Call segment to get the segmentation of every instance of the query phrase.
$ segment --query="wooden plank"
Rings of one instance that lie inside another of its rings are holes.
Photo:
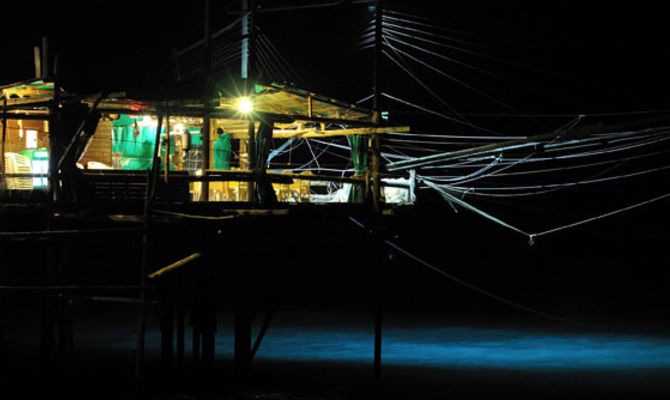
[[[31,108],[46,107],[50,106],[53,100],[53,96],[45,96],[43,97],[35,97],[12,99],[8,99],[7,104],[7,110],[12,110],[26,108]]]
[[[0,120],[5,118],[9,120],[39,120],[46,121],[49,119],[49,115],[46,113],[37,114],[13,113],[0,113]]]
[[[341,136],[375,134],[394,133],[400,133],[409,132],[410,128],[407,126],[398,126],[394,127],[381,127],[359,128],[342,129],[322,131],[318,131],[314,128],[306,129],[294,132],[274,132],[272,137],[285,139],[292,138],[321,138],[339,136]]]

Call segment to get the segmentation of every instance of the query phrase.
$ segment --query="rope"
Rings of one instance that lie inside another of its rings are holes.
[[[469,210],[501,226],[525,236],[529,239],[529,245],[534,245],[536,237],[544,236],[606,218],[644,206],[657,202],[670,197],[670,193],[664,194],[645,201],[628,206],[609,212],[592,217],[572,223],[536,233],[528,233],[497,218],[477,208],[449,193],[443,188],[423,178],[422,182],[442,195],[447,202],[457,204],[464,208]]]
[[[456,123],[460,124],[477,129],[481,129],[490,132],[497,133],[488,129],[474,125],[464,121],[454,118],[442,113],[432,110],[423,107],[418,105],[396,97],[384,92],[383,91],[382,96],[417,109],[426,113],[434,115]],[[397,64],[400,65],[396,60],[389,56],[387,52],[384,52],[389,58]]]
[[[471,192],[471,193],[483,195],[487,195],[488,194],[476,193],[483,191],[505,191],[526,190],[573,187],[582,185],[606,182],[629,178],[667,170],[670,169],[670,165],[619,175],[607,177],[573,182],[536,185],[523,186],[505,187],[461,187],[455,186],[451,188],[455,190]]]
[[[539,310],[535,308],[527,306],[521,304],[498,295],[467,282],[450,273],[438,268],[424,260],[404,249],[395,243],[388,240],[384,240],[385,244],[427,268],[454,282],[471,290],[479,294],[509,306],[547,319],[558,321],[584,328],[597,329],[601,329],[593,325],[581,323],[567,318]],[[349,220],[363,229],[369,230],[363,224],[351,216]]]
[[[472,86],[460,79],[443,71],[424,61],[392,45],[387,41],[385,39],[385,44],[394,51],[403,55],[446,78],[451,80],[479,95],[517,114],[523,114],[515,108]],[[475,70],[481,73],[493,76],[499,79],[506,80],[492,73],[448,57],[444,56],[438,54],[422,48],[418,46],[409,44],[390,35],[384,37],[394,41],[446,60]]]
[[[603,214],[570,224],[562,226],[545,231],[533,234],[532,237],[537,237],[546,235],[568,229],[588,223],[602,219],[635,209],[646,205],[651,204],[664,199],[670,197],[670,193],[669,193],[635,204],[610,212]]]
[[[386,44],[402,62],[398,61],[382,48],[382,53],[386,56],[404,72],[414,80],[430,95],[461,119],[458,119],[442,114],[440,116],[447,119],[464,125],[472,128],[478,131],[482,130],[494,134],[498,135],[499,133],[486,128],[481,127],[471,123],[468,119],[463,116],[433,90],[429,86],[416,76],[412,69],[404,59],[397,49],[391,45],[385,37],[382,38]]]
[[[464,208],[476,213],[485,218],[501,226],[523,235],[532,240],[532,234],[526,232],[503,221],[481,210],[458,198],[449,193],[441,187],[427,180],[422,180],[426,185],[432,188],[442,195],[446,200],[454,203],[459,205]]]
[[[363,103],[364,102],[374,97],[374,94],[372,94],[370,95],[365,97],[355,102],[357,104]]]

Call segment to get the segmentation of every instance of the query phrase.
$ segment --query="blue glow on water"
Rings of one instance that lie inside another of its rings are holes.
[[[481,368],[526,370],[606,370],[659,369],[670,368],[670,340],[632,335],[603,334],[533,333],[512,330],[451,327],[450,328],[390,329],[385,330],[383,346],[383,361],[385,365],[438,368]],[[370,363],[372,359],[372,334],[364,332],[290,328],[280,327],[269,331],[257,355],[258,360],[278,360]],[[232,354],[232,338],[221,337],[217,341],[217,353],[221,355]]]
[[[391,328],[384,329],[383,352],[383,362],[386,366],[468,369],[527,370],[550,372],[581,371],[625,372],[647,370],[670,370],[670,339],[650,336],[618,334],[560,333],[514,329],[486,329],[470,327],[418,327],[413,329]],[[372,361],[373,343],[372,328],[359,326],[319,328],[312,326],[271,326],[256,356],[256,360],[298,362],[357,363],[369,365]],[[129,328],[123,338],[115,335],[101,335],[91,336],[91,346],[132,350],[136,344],[134,330]],[[217,332],[216,341],[217,359],[233,358],[233,342],[232,327],[227,326]],[[158,354],[160,346],[160,335],[156,328],[147,332],[147,352]],[[186,336],[187,351],[190,351],[190,329]]]

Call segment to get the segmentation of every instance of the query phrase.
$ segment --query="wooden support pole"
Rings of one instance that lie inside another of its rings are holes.
[[[158,281],[158,307],[161,338],[161,365],[164,372],[165,376],[170,376],[172,372],[172,368],[174,349],[175,310],[175,301],[174,290],[175,276],[172,274]],[[172,243],[168,235],[162,243],[166,252],[170,253]],[[169,135],[169,115],[166,118],[166,130]]]
[[[241,77],[244,81],[244,93],[246,97],[250,97],[253,93],[255,76],[254,71],[253,64],[255,48],[255,15],[256,9],[254,0],[242,0],[241,4],[244,15],[242,21]],[[248,137],[247,151],[250,169],[257,175],[256,161],[257,153],[257,143],[254,118],[250,118],[247,129]],[[256,181],[248,181],[248,202],[256,202]]]
[[[54,81],[54,97],[49,106],[49,116],[48,125],[49,129],[48,136],[48,175],[48,197],[50,202],[59,201],[58,178],[59,173],[57,167],[62,152],[61,145],[60,118],[60,90],[58,82],[55,76]]]
[[[43,292],[41,298],[42,303],[40,331],[40,355],[42,372],[45,378],[51,377],[53,373],[53,366],[54,356],[57,349],[57,304],[56,299],[62,297],[64,291],[57,291],[54,296]],[[58,269],[58,252],[56,246],[52,243],[48,242],[44,244],[45,251],[44,257],[43,283],[50,285],[54,284],[57,279]],[[47,206],[45,217],[47,231],[52,230],[55,222],[53,218],[53,202],[49,202]]]
[[[373,64],[373,107],[375,122],[378,126],[382,124],[380,119],[382,95],[381,87],[382,57],[382,0],[375,0],[375,42]],[[372,138],[371,158],[372,164],[372,187],[373,191],[372,196],[374,211],[376,215],[380,214],[381,201],[380,182],[381,152],[379,135],[373,133]]]
[[[381,375],[382,332],[383,302],[382,303],[383,293],[383,280],[384,252],[383,233],[379,226],[375,227],[374,246],[375,262],[373,280],[374,278],[374,286],[375,295],[373,308],[374,316],[374,364],[373,369],[375,379],[379,379]]]
[[[6,115],[7,98],[3,94],[2,127],[1,147],[0,162],[0,171],[2,176],[0,178],[0,190],[4,190],[6,186],[5,176],[6,172],[5,153],[6,140],[7,126],[7,113]]]
[[[53,304],[49,296],[43,295],[41,300],[42,302],[41,318],[40,323],[40,365],[43,374],[49,374],[50,367],[55,346],[55,324]]]
[[[176,290],[177,294],[176,309],[176,323],[177,327],[176,332],[176,355],[177,369],[179,376],[183,376],[184,371],[185,349],[185,317],[184,306],[185,308],[184,300],[184,278],[185,274],[181,271],[177,271],[178,278],[176,281]]]
[[[48,38],[43,36],[42,39],[42,54],[41,61],[42,73],[41,75],[44,80],[50,76],[49,63],[49,55],[48,42]]]
[[[256,140],[255,123],[251,120],[248,125],[248,139],[247,152],[249,160],[249,167],[252,172],[252,175],[256,175],[257,171],[256,164],[257,151]],[[256,202],[256,183],[254,179],[248,181],[248,201],[252,203]]]
[[[62,153],[63,142],[60,119],[61,115],[60,108],[60,88],[58,80],[54,75],[53,80],[54,92],[53,99],[48,104],[49,115],[48,126],[48,181],[47,188],[48,194],[45,219],[47,232],[54,230],[54,221],[53,217],[56,206],[60,199],[58,162]],[[55,341],[56,323],[54,316],[54,304],[48,295],[42,295],[41,355],[43,367],[48,367],[56,345]],[[56,249],[52,243],[46,242],[45,283],[49,285],[54,283],[54,275],[57,269],[56,263]],[[42,41],[42,57],[41,61],[42,71],[42,77],[45,78],[45,71],[49,71],[46,65],[48,56],[47,41],[43,36]]]
[[[375,379],[379,380],[381,373],[382,331],[382,285],[383,247],[383,238],[381,230],[381,193],[380,176],[381,156],[379,135],[375,134],[372,137],[372,196],[375,225],[375,247],[376,257],[374,278],[375,282],[374,329],[374,362],[373,369]],[[383,13],[381,0],[375,0],[375,37],[373,83],[373,109],[377,125],[380,125],[381,104],[382,94],[381,88],[382,36],[382,19]]]
[[[58,342],[58,351],[61,373],[66,375],[73,355],[74,342],[73,333],[73,321],[69,311],[70,307],[69,294],[60,292],[58,296],[58,300],[56,304],[57,308]],[[70,281],[72,278],[69,272],[69,268],[71,264],[70,257],[71,252],[69,242],[66,241],[60,245],[60,258],[57,264],[58,278],[60,280]]]
[[[192,359],[194,364],[197,365],[200,363],[201,347],[201,333],[200,329],[194,325],[192,335]]]
[[[179,58],[179,54],[176,48],[172,48],[171,50],[171,54],[173,65],[173,75],[174,79],[177,83],[181,82],[181,68]]]
[[[215,359],[215,331],[210,327],[205,327],[208,329],[203,329],[202,334],[202,357],[203,365],[208,374],[209,373],[213,372],[213,368]],[[215,313],[215,309],[213,304],[208,304],[206,311],[208,313],[207,317],[212,318],[211,314]],[[214,301],[210,297],[209,301]],[[214,314],[213,316],[215,319],[216,317]]]
[[[170,158],[170,128],[171,130],[170,123],[170,118],[169,114],[166,118],[166,131],[165,154],[165,168],[164,175],[165,183],[168,184],[169,182]]]
[[[203,176],[206,176],[207,172],[210,168],[210,125],[210,118],[207,116],[203,118],[202,139],[202,165],[201,167]],[[209,181],[204,180],[201,184],[202,186],[201,199],[206,202],[209,201]]]
[[[263,324],[257,336],[251,351],[250,356],[250,362],[252,361],[260,347],[261,344],[266,334],[272,320],[276,312],[276,308],[269,311],[266,315],[264,319]]]
[[[248,235],[250,239],[245,239],[247,249],[246,256],[242,256],[237,263],[234,312],[234,371],[236,380],[242,389],[247,383],[250,370],[251,356],[251,320],[249,300],[249,269],[252,264],[253,256],[253,243],[255,230],[254,226],[256,222],[252,216],[247,222],[250,235]]]
[[[38,46],[34,46],[34,59],[35,75],[35,79],[40,79],[42,76],[42,69],[41,62],[40,47]]]
[[[214,368],[215,351],[216,313],[215,297],[214,294],[214,281],[213,270],[210,257],[209,259],[206,252],[201,264],[198,288],[200,295],[201,304],[198,308],[201,337],[201,347],[202,355],[201,355],[204,377],[210,378]]]
[[[6,305],[4,296],[0,296],[0,373],[2,376],[6,376],[7,370],[5,369],[9,367],[7,360],[7,349],[6,331],[7,327],[6,316]],[[8,263],[2,263],[0,266],[0,282],[6,282],[7,277]],[[5,248],[0,246],[0,260],[5,260]]]
[[[152,159],[152,168],[149,177],[146,193],[144,208],[144,212],[145,224],[150,222],[151,218],[151,209],[153,202],[159,174],[160,162],[159,152],[160,148],[160,139],[162,128],[163,116],[159,114],[158,120]],[[145,279],[144,274],[141,279]]]
[[[211,20],[210,9],[210,0],[205,0],[204,7],[204,55],[205,63],[203,105],[206,111],[203,120],[203,125],[201,133],[202,141],[202,163],[201,167],[203,175],[206,175],[211,163],[210,156],[210,140],[211,122],[209,112],[211,91],[210,89],[211,85],[210,81],[211,77],[211,35],[210,24]],[[205,181],[201,185],[201,195],[202,201],[209,202],[209,182]]]
[[[169,371],[171,366],[173,353],[174,327],[174,309],[172,293],[172,279],[164,279],[159,282],[159,294],[160,298],[159,303],[160,328],[161,332],[161,361],[166,372]]]
[[[144,213],[145,223],[142,238],[142,258],[140,274],[139,302],[140,306],[138,316],[137,329],[138,330],[135,359],[135,372],[134,370],[135,384],[139,386],[141,382],[144,359],[146,324],[146,274],[150,261],[150,247],[151,209],[155,192],[155,187],[159,174],[159,155],[160,139],[163,117],[159,114],[154,144],[152,168],[148,177],[145,196]]]

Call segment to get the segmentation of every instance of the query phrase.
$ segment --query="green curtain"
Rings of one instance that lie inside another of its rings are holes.
[[[231,134],[224,133],[219,135],[218,139],[214,142],[213,146],[214,156],[213,154],[214,168],[216,170],[230,170],[230,158],[232,152],[231,139]]]
[[[128,170],[144,170],[151,169],[156,130],[156,126],[138,126],[139,119],[134,119],[124,115],[113,123],[112,153],[121,153],[121,169]],[[165,132],[165,126],[162,126],[161,134]],[[170,149],[174,149],[173,145]]]
[[[367,135],[352,135],[347,137],[351,149],[353,165],[355,170],[355,175],[365,175],[368,167],[368,158],[367,143],[369,136]],[[353,185],[349,194],[348,202],[361,203],[365,201],[365,187],[362,185]]]
[[[126,115],[122,115],[121,117],[113,122],[113,129],[112,152],[121,153],[121,169],[126,170],[146,170],[151,169],[156,132],[156,126],[141,126],[137,125],[142,118],[132,118]],[[161,158],[161,169],[165,169],[165,146],[161,146],[159,155]],[[170,136],[170,155],[175,155],[175,137]],[[171,162],[169,170],[175,170],[175,165]],[[164,134],[166,128],[164,124],[160,132]]]

